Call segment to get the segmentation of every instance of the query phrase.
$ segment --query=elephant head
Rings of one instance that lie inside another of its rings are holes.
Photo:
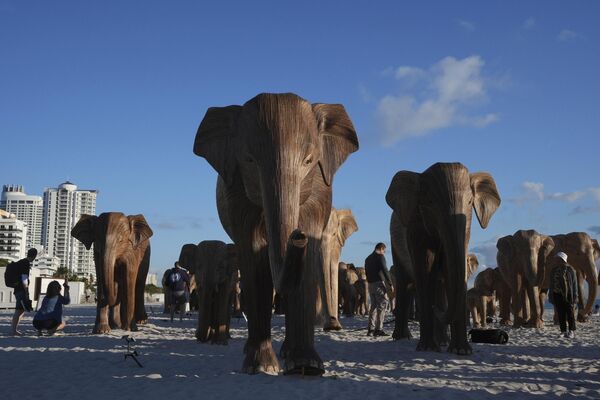
[[[440,320],[450,321],[456,318],[465,318],[463,309],[466,299],[467,266],[466,268],[467,250],[470,237],[472,210],[474,209],[481,227],[486,228],[492,216],[499,206],[501,200],[494,180],[490,174],[484,172],[470,173],[461,163],[436,163],[422,173],[403,171],[396,173],[386,194],[386,203],[398,214],[403,225],[410,229],[417,226],[430,238],[439,242],[442,248],[440,256],[444,258],[446,267],[445,271],[446,289],[448,296],[448,305],[447,314],[438,316]],[[414,261],[413,249],[409,248],[412,257]]]
[[[338,210],[332,208],[328,222],[323,233],[321,245],[322,249],[324,284],[324,293],[317,298],[317,315],[325,314],[324,330],[337,330],[342,329],[338,319],[338,267],[341,250],[345,243],[348,237],[358,230],[358,226],[352,213],[350,210]],[[324,310],[322,304],[326,305]]]
[[[353,125],[343,106],[338,104],[311,104],[297,95],[289,94],[260,94],[241,106],[215,107],[209,108],[200,125],[195,138],[194,153],[206,159],[229,187],[240,176],[246,195],[249,200],[264,210],[270,265],[275,289],[280,293],[282,288],[281,280],[287,242],[293,231],[299,227],[300,208],[314,189],[313,181],[318,175],[325,186],[331,186],[335,172],[350,154],[358,149],[358,141]],[[330,211],[330,204],[321,210],[325,222]]]
[[[194,274],[197,267],[197,260],[198,256],[197,251],[198,247],[194,244],[184,244],[181,249],[178,261],[180,266],[186,269],[190,274]]]
[[[90,249],[93,243],[94,249],[94,257],[98,282],[98,296],[110,305],[115,305],[117,301],[115,286],[116,278],[114,274],[117,266],[126,266],[131,263],[139,248],[148,244],[148,239],[154,234],[142,214],[127,216],[119,212],[102,213],[98,216],[83,214],[71,231],[71,235],[85,245],[86,249]]]

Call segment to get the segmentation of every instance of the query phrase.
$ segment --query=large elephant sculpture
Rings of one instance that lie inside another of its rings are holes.
[[[94,245],[94,259],[97,277],[98,288],[97,293],[97,310],[93,333],[101,334],[110,332],[112,328],[136,331],[137,325],[147,321],[147,315],[145,311],[144,300],[145,283],[149,268],[150,256],[150,244],[149,239],[153,233],[143,215],[125,215],[119,212],[107,212],[98,216],[83,214],[71,231],[71,235],[82,243],[88,250]]]
[[[322,235],[331,213],[333,180],[335,173],[350,154],[358,150],[358,139],[351,121],[342,105],[330,104],[312,104],[294,94],[260,94],[242,105],[209,108],[200,125],[195,138],[194,153],[205,158],[219,174],[217,186],[217,208],[222,225],[237,247],[239,255],[244,302],[248,316],[248,336],[242,370],[248,373],[279,371],[279,364],[271,343],[271,309],[273,288],[284,296],[286,304],[285,337],[283,345],[284,373],[322,374],[324,370],[322,361],[314,347],[315,309],[318,290],[324,294],[323,261],[321,245]]]
[[[468,342],[466,329],[467,251],[471,229],[472,210],[474,209],[482,228],[486,228],[492,216],[500,204],[500,197],[494,180],[490,174],[482,172],[470,174],[466,167],[459,163],[436,163],[422,173],[400,171],[394,177],[386,195],[386,202],[393,210],[391,222],[391,238],[394,264],[403,269],[402,275],[415,279],[420,321],[420,337],[417,350],[440,350],[439,334],[449,323],[451,332],[448,351],[460,354],[470,354],[472,350]],[[406,293],[409,279],[404,277],[405,284],[399,284],[396,308],[400,308],[400,313],[408,309]],[[403,241],[412,262],[401,262],[398,256]],[[401,321],[401,334],[408,338],[407,321]]]
[[[322,250],[325,294],[317,297],[317,315],[324,314],[324,319],[323,328],[325,331],[334,330],[340,330],[342,327],[339,321],[338,314],[338,298],[339,294],[338,281],[338,267],[341,250],[349,236],[358,230],[357,224],[351,210],[345,209],[339,210],[332,208],[328,222],[322,236],[321,246]],[[325,303],[325,307],[322,307],[322,303]]]
[[[503,278],[499,268],[489,268],[477,274],[471,294],[473,303],[469,307],[471,313],[474,317],[474,325],[485,327],[487,322],[488,312],[491,311],[491,316],[495,315],[495,304],[498,300],[500,311],[500,325],[511,325],[510,316],[511,293],[510,288]],[[491,302],[492,307],[488,307]]]
[[[368,315],[369,311],[368,284],[365,268],[357,268],[357,275],[358,279],[354,284],[356,295],[355,313],[358,315]]]
[[[519,230],[512,235],[508,235],[499,239],[497,243],[497,264],[505,281],[511,289],[511,304],[513,315],[513,327],[517,328],[522,326],[539,328],[543,326],[542,314],[543,308],[543,303],[540,290],[544,279],[548,258],[555,245],[553,239],[549,236],[541,234],[534,230]],[[530,307],[528,313],[526,302]]]
[[[579,300],[577,317],[579,322],[585,322],[592,311],[598,292],[598,273],[596,269],[596,262],[600,257],[600,247],[597,240],[591,238],[587,233],[579,232],[572,232],[567,234],[553,235],[551,237],[555,245],[549,257],[550,262],[554,262],[556,253],[560,251],[566,253],[568,257],[568,264],[574,268],[577,274],[578,282],[578,295]],[[543,289],[548,289],[550,278],[551,268],[547,268],[545,272],[545,277],[542,285]],[[588,284],[587,300],[584,296],[584,279]]]
[[[199,295],[199,305],[198,324],[195,337],[201,342],[209,341],[214,344],[228,344],[230,322],[235,293],[235,286],[237,278],[238,263],[235,245],[213,240],[200,242],[197,247],[198,257],[194,276]]]

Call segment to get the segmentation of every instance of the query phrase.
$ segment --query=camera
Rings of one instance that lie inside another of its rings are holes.
[[[122,335],[122,339],[126,340],[127,343],[132,343],[136,342],[134,338],[128,335],[124,335],[123,337]]]

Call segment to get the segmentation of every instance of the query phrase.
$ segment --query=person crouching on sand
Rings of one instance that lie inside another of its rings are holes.
[[[576,324],[574,314],[574,307],[578,300],[578,293],[576,275],[575,271],[567,262],[567,255],[563,252],[558,252],[556,256],[558,264],[552,269],[549,294],[549,300],[555,307],[555,312],[557,313],[561,332],[564,337],[571,338],[575,337]],[[569,328],[567,331],[567,323]]]
[[[65,324],[62,320],[63,306],[70,303],[69,286],[66,279],[64,285],[65,292],[64,296],[60,294],[61,290],[61,284],[57,281],[53,281],[49,283],[46,291],[46,295],[43,300],[40,308],[36,313],[33,320],[33,325],[38,331],[38,335],[42,335],[42,330],[47,330],[50,335],[53,335],[55,332],[64,328]]]

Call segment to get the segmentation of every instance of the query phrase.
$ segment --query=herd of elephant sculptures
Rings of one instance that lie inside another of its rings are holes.
[[[248,373],[278,373],[281,368],[270,339],[274,292],[285,312],[285,337],[280,351],[284,374],[323,374],[323,363],[314,346],[315,325],[331,331],[342,329],[337,312],[341,303],[345,314],[366,313],[368,291],[361,269],[339,262],[342,245],[358,227],[351,211],[332,208],[332,186],[335,173],[350,154],[358,150],[359,142],[353,125],[342,104],[312,104],[294,94],[260,94],[241,106],[209,107],[197,130],[193,150],[217,171],[216,197],[219,220],[234,244],[212,241],[184,245],[178,261],[193,274],[199,312],[197,340],[226,344],[232,310],[240,311],[240,286],[248,327],[242,370]],[[579,308],[579,320],[586,320],[597,293],[598,276],[594,265],[600,254],[599,243],[584,233],[550,236],[524,229],[498,240],[497,268],[482,271],[475,279],[475,286],[467,292],[467,280],[477,267],[476,257],[467,254],[473,209],[482,228],[486,228],[501,201],[494,179],[486,172],[470,173],[461,163],[436,163],[421,173],[401,171],[394,176],[384,199],[393,210],[390,227],[394,282],[394,339],[411,338],[408,322],[415,300],[421,329],[417,350],[438,350],[445,344],[449,352],[471,354],[467,333],[468,310],[472,312],[475,325],[485,325],[489,302],[499,299],[501,323],[509,324],[512,310],[514,326],[541,327],[544,297],[554,253],[564,251],[576,271],[582,293],[584,279],[588,284],[588,298]],[[144,285],[149,266],[151,229],[142,215],[127,216],[113,212],[94,216],[84,215],[72,230],[72,236],[94,249],[98,288],[97,315],[93,333],[107,333],[112,328],[134,330],[148,319],[144,309]]]

